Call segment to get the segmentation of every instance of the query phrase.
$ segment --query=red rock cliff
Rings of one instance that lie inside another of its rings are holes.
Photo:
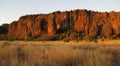
[[[111,13],[105,12],[98,12],[83,10],[76,10],[72,11],[68,11],[62,12],[59,11],[47,14],[30,15],[23,16],[18,19],[20,20],[11,23],[9,27],[8,35],[10,36],[14,36],[16,38],[20,38],[20,39],[24,38],[25,34],[26,31],[27,35],[27,36],[32,37],[40,37],[44,36],[51,37],[56,36],[54,35],[58,34],[71,31],[74,32],[78,32],[84,34],[84,36],[88,36],[92,38],[96,38],[100,37],[109,38],[120,37],[120,12],[109,12]]]

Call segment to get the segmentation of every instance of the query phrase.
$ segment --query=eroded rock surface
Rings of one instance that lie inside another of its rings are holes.
[[[120,12],[98,12],[83,10],[75,10],[73,11],[66,11],[62,12],[58,11],[52,13],[46,14],[29,15],[24,16],[20,17],[18,21],[15,21],[10,24],[8,34],[10,36],[15,36],[13,37],[23,39],[25,35],[25,33],[27,34],[28,38],[38,38],[42,37],[47,38],[53,38],[53,37],[62,33],[71,32],[77,32],[79,33],[78,37],[84,36],[83,37],[89,36],[88,37],[93,39],[94,38],[103,38],[101,37],[108,38],[113,38],[120,37]],[[66,38],[66,35],[65,36]]]

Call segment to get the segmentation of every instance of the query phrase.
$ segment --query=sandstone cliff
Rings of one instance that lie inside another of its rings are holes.
[[[8,35],[15,38],[16,39],[24,39],[25,34],[27,34],[28,39],[31,39],[31,41],[34,37],[37,40],[53,40],[69,38],[74,37],[74,38],[83,39],[90,39],[107,38],[105,39],[119,38],[120,36],[120,12],[98,12],[83,10],[76,10],[72,11],[67,11],[61,12],[59,11],[47,14],[43,14],[31,15],[21,16],[18,21],[15,21],[10,24],[8,31]]]

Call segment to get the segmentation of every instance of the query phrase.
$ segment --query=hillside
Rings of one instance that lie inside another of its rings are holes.
[[[109,12],[97,12],[89,10],[79,10],[80,9],[76,10],[66,11],[62,12],[58,11],[51,13],[47,14],[43,14],[29,15],[21,16],[18,21],[14,21],[9,25],[7,34],[8,38],[13,39],[22,39],[27,38],[29,40],[87,40],[104,39],[119,39],[120,37],[120,12],[114,12],[114,11],[107,13]],[[5,34],[7,33],[2,32]],[[0,34],[2,34],[1,31]]]

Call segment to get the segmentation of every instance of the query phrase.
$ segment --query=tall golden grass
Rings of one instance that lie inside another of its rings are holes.
[[[120,45],[118,44],[114,44],[108,45],[110,44],[104,44],[88,43],[84,43],[84,44],[77,42],[64,42],[60,41],[56,42],[44,42],[46,41],[40,42],[36,42],[30,41],[32,42],[27,42],[27,45],[26,42],[19,41],[17,42],[13,41],[13,42],[4,41],[2,42],[1,40],[0,45],[0,66],[120,66]]]

